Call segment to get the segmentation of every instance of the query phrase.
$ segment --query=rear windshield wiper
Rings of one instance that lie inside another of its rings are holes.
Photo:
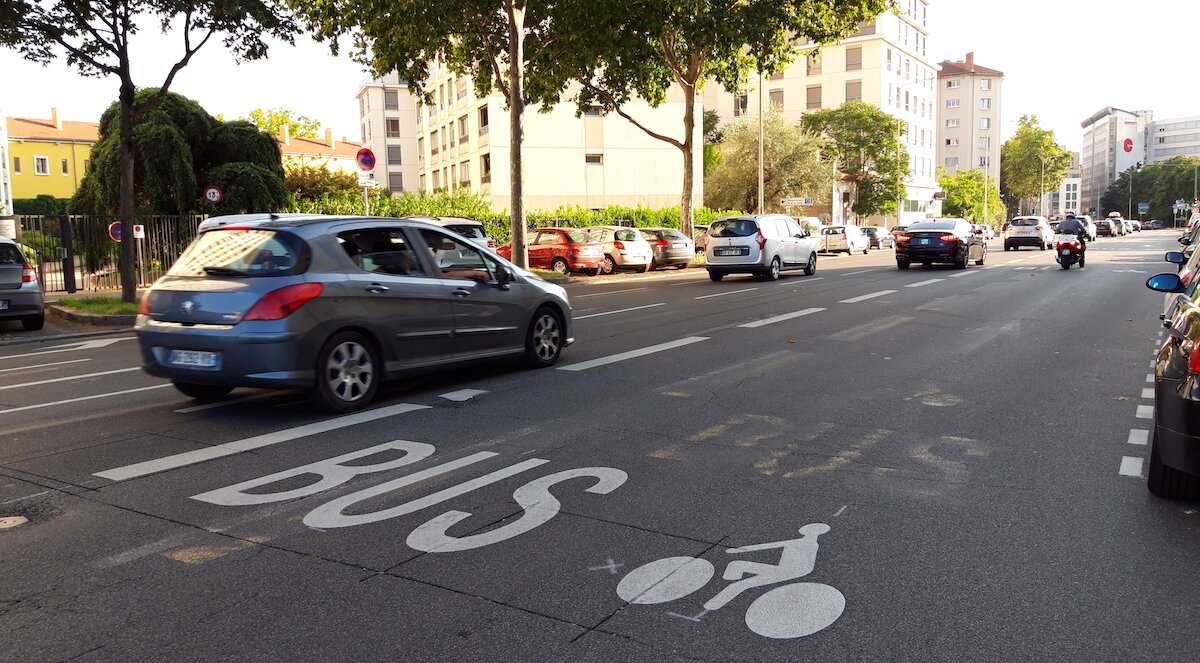
[[[217,276],[222,276],[245,277],[249,275],[241,270],[231,268],[216,266],[205,266],[202,268],[206,275]]]

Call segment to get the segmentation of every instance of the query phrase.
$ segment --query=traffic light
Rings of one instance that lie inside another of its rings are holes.
[[[1136,172],[1141,174],[1143,166],[1143,162],[1142,161],[1138,161],[1136,165]]]

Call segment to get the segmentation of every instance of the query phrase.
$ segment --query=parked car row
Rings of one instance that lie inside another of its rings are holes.
[[[545,269],[565,274],[580,272],[593,276],[600,274],[611,274],[619,270],[646,272],[652,269],[671,267],[682,270],[695,258],[696,250],[693,241],[677,230],[668,228],[633,228],[621,226],[595,226],[581,229],[557,227],[540,228],[527,233],[525,238],[531,268]],[[503,258],[511,260],[512,248],[509,243],[496,250]]]

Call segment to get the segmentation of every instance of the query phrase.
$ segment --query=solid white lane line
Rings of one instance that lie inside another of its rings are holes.
[[[582,319],[609,315],[632,311],[655,307],[662,306],[666,303],[657,303],[655,304],[647,305],[623,309],[592,314],[581,316],[574,316],[573,319],[578,320]]]
[[[755,328],[804,316],[826,310],[823,308],[809,308],[803,310],[780,315],[749,323],[738,325],[739,328]]]
[[[871,272],[875,270],[871,269],[868,269],[866,270],[862,270],[843,274],[843,276],[847,276],[854,275]]]
[[[9,413],[55,406],[72,403],[139,392],[168,387],[173,386],[168,383],[139,388],[106,393],[91,396],[81,397],[46,403],[11,408],[0,410],[0,415]]]
[[[1150,431],[1143,429],[1131,429],[1129,435],[1127,442],[1134,445],[1147,445]]]
[[[667,350],[692,344],[698,342],[708,340],[708,337],[687,337],[678,340],[617,354],[560,367],[557,370],[578,371],[585,370]]]
[[[430,406],[401,403],[395,405],[338,417],[201,449],[94,473],[98,477],[117,481],[121,481],[224,457],[288,441],[418,410],[431,408]]]
[[[107,375],[136,371],[140,371],[141,367],[126,368],[79,375],[28,382],[21,384],[14,385],[0,386],[0,390],[4,390],[28,387],[52,383],[76,380]]]
[[[30,370],[68,364],[91,361],[93,359],[87,358],[81,359],[62,361],[30,366],[18,367],[4,369],[0,369],[0,373],[12,372],[17,371]]]
[[[1141,397],[1145,399],[1153,399],[1155,396],[1155,390],[1152,388],[1143,388],[1142,392]]]
[[[863,301],[890,294],[896,293],[896,290],[883,290],[877,292],[839,301],[839,303],[857,303]]]
[[[1145,381],[1148,383],[1153,383],[1155,378],[1155,374],[1151,373],[1147,373]]]
[[[749,288],[731,291],[722,292],[714,294],[699,296],[692,298],[697,300],[728,295],[753,291],[759,289],[756,287],[752,288]]]
[[[1154,409],[1152,405],[1138,405],[1135,416],[1138,418],[1149,419],[1153,419]]]
[[[904,287],[909,288],[913,288],[920,287],[931,284],[943,281],[945,279],[939,278],[935,278],[922,281],[918,282],[904,286]]]
[[[622,293],[634,292],[644,290],[648,288],[642,287],[640,288],[636,288],[604,292],[579,295],[576,295],[572,298],[581,298],[601,296]]]
[[[1122,459],[1119,474],[1123,476],[1142,477],[1142,471],[1143,459],[1138,457],[1124,456]]]
[[[277,395],[279,392],[272,391],[264,393],[261,393],[239,398],[226,400],[187,407],[174,410],[177,413],[191,413],[224,407],[262,399]]]
[[[443,394],[438,397],[452,401],[459,402],[464,402],[476,396],[488,393],[488,391],[475,389],[463,389]]]

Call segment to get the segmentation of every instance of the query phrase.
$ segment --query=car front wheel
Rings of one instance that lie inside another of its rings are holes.
[[[1147,482],[1149,491],[1158,496],[1170,499],[1191,499],[1200,498],[1200,477],[1193,476],[1167,466],[1162,462],[1159,450],[1158,434],[1156,429],[1151,442],[1151,448]]]
[[[804,275],[811,276],[815,274],[817,270],[817,258],[815,253],[811,253],[804,269]]]
[[[724,278],[724,274],[716,272],[709,271],[709,277],[711,281],[716,282],[720,282]]]
[[[375,396],[382,373],[382,365],[371,342],[357,332],[341,332],[333,336],[323,345],[316,358],[316,380],[310,391],[310,400],[319,407],[339,412],[349,412],[358,410],[368,405]]]
[[[526,335],[526,344],[523,360],[526,365],[532,368],[542,368],[550,366],[557,362],[562,350],[564,338],[563,326],[557,314],[551,308],[544,307],[537,310],[531,322]]]

